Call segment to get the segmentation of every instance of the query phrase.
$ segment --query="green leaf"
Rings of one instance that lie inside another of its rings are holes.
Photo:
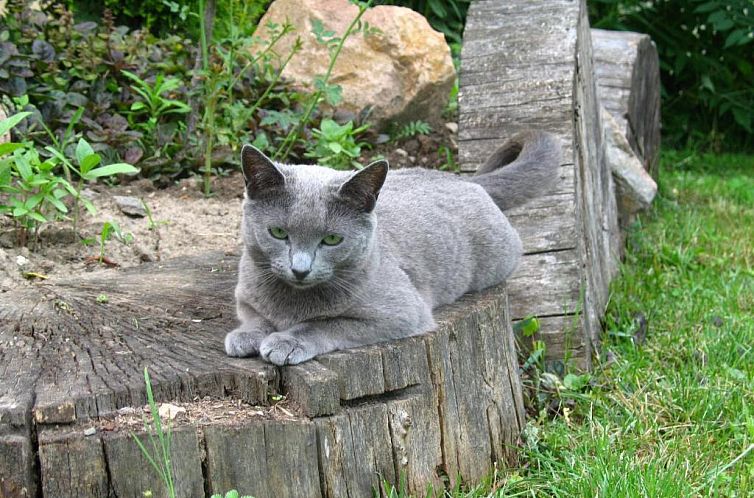
[[[342,87],[339,85],[326,85],[324,92],[325,99],[329,105],[335,106],[339,104],[342,100]]]
[[[86,175],[92,168],[98,165],[101,161],[101,157],[98,153],[94,153],[87,156],[80,162],[81,171],[82,175]]]
[[[715,93],[715,87],[713,83],[708,75],[702,75],[701,80],[702,87],[708,89],[711,93]]]
[[[748,35],[747,30],[742,29],[738,29],[734,30],[727,36],[725,41],[724,48],[728,48],[734,45],[740,44],[741,40],[744,39],[744,40],[749,38]]]
[[[735,107],[731,109],[734,119],[739,125],[750,133],[752,132],[751,121],[753,111],[749,110],[745,110],[739,107]]]
[[[252,145],[263,152],[267,150],[269,146],[269,140],[264,132],[260,132],[255,138]]]
[[[531,337],[540,330],[540,323],[536,317],[528,317],[518,322],[513,325],[513,329],[516,334],[521,334],[525,337]]]
[[[21,177],[24,181],[28,181],[32,176],[33,174],[31,166],[25,154],[20,154],[16,153],[14,156],[14,160],[15,167]]]
[[[145,108],[145,106],[143,102],[135,102],[131,105],[130,110],[135,111],[140,110]]]
[[[342,153],[344,149],[343,148],[339,143],[335,142],[332,142],[328,143],[328,148],[332,151],[337,154]]]
[[[719,8],[719,2],[715,1],[711,1],[703,4],[697,7],[694,11],[696,13],[704,13],[713,11]]]
[[[40,223],[45,223],[48,221],[42,214],[35,211],[33,211],[28,213],[28,217]]]
[[[5,134],[11,129],[28,116],[32,114],[31,112],[21,112],[0,121],[0,136]]]
[[[28,209],[24,206],[23,205],[19,205],[14,208],[12,214],[16,218],[24,216],[28,213]]]
[[[132,165],[125,163],[116,163],[100,167],[89,171],[86,175],[82,175],[88,180],[94,179],[94,178],[111,176],[117,174],[137,174],[140,170]]]
[[[9,143],[4,143],[0,144],[0,157],[10,153],[18,149],[25,147],[25,144],[8,142]]]
[[[96,154],[90,145],[85,139],[81,138],[78,142],[75,151],[75,155],[78,163],[82,168],[82,172],[84,171],[83,164],[85,158],[94,154]]]
[[[59,211],[63,213],[67,213],[68,211],[67,207],[57,198],[53,195],[49,195],[45,197],[45,200],[53,206]]]
[[[565,388],[574,391],[580,391],[584,389],[589,383],[591,379],[591,375],[587,374],[577,375],[568,373],[563,380],[563,384]]]
[[[79,196],[80,197],[78,197],[85,208],[91,215],[95,215],[96,213],[96,209],[92,203],[87,198]]]

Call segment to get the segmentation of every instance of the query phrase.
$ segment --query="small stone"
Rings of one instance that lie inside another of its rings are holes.
[[[454,122],[448,122],[444,124],[446,128],[449,132],[454,133],[454,134],[458,132],[458,124]]]
[[[117,410],[119,415],[128,415],[136,413],[136,409],[132,407],[123,407]]]
[[[399,148],[398,148],[394,150],[394,153],[400,156],[405,158],[408,157],[408,153],[406,150]]]
[[[142,218],[147,215],[146,211],[140,199],[128,196],[112,196],[120,211],[129,216]]]
[[[390,141],[390,135],[388,134],[383,133],[378,135],[376,140],[375,143],[378,144],[382,144],[386,143]]]
[[[16,258],[16,264],[20,267],[24,267],[28,265],[29,261],[27,258],[22,255],[18,255]]]
[[[83,432],[85,436],[91,436],[95,434],[97,432],[95,427],[90,427],[86,429]]]
[[[159,406],[158,412],[161,419],[166,420],[173,420],[182,415],[186,415],[186,408],[175,405],[168,403],[164,403]]]
[[[414,156],[409,156],[408,158],[411,164],[415,163],[416,159],[416,157]]]

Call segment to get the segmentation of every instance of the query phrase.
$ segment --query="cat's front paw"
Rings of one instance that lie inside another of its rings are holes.
[[[274,333],[266,337],[261,343],[259,349],[260,355],[266,360],[277,365],[293,365],[301,363],[314,357],[317,354],[302,340],[284,332],[279,333]]]
[[[261,340],[264,338],[263,334],[253,331],[246,330],[239,328],[227,334],[224,341],[226,354],[232,357],[247,357],[259,355],[259,348]]]

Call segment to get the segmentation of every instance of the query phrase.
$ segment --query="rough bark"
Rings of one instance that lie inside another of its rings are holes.
[[[235,326],[233,295],[238,257],[218,254],[153,264],[123,271],[103,270],[71,281],[31,286],[0,295],[0,471],[4,496],[100,496],[139,497],[148,488],[159,497],[165,490],[133,440],[132,431],[146,441],[140,414],[146,401],[142,371],[149,366],[157,402],[180,402],[185,407],[231,399],[235,404],[221,406],[217,419],[209,412],[172,421],[173,468],[179,496],[197,496],[234,489],[262,498],[269,496],[370,496],[384,479],[395,484],[402,477],[412,492],[422,494],[429,483],[437,489],[460,478],[468,483],[483,478],[497,461],[503,466],[515,462],[515,450],[524,421],[517,362],[504,287],[465,297],[439,314],[439,329],[422,336],[325,355],[301,365],[278,368],[256,359],[230,359],[223,352],[224,333]],[[122,417],[134,412],[135,425],[128,425]]]
[[[633,150],[651,176],[657,181],[661,126],[660,117],[660,85],[659,62],[656,47],[648,35],[630,32],[622,32],[592,29],[595,71],[600,102],[615,118]]]

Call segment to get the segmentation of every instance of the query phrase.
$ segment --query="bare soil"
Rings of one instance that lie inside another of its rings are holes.
[[[98,211],[93,216],[83,211],[75,234],[70,221],[60,221],[46,224],[40,232],[37,242],[31,240],[28,247],[19,247],[12,218],[0,217],[0,294],[20,286],[66,279],[97,269],[107,268],[115,275],[119,270],[149,262],[213,251],[239,252],[241,211],[244,187],[242,175],[237,172],[227,176],[213,178],[213,196],[204,197],[200,178],[190,178],[164,189],[156,189],[150,181],[142,179],[126,185],[111,187],[101,184],[92,184],[85,192]],[[438,150],[443,145],[455,153],[455,134],[446,127],[435,127],[435,132],[427,136],[417,136],[400,142],[377,145],[362,158],[365,162],[378,155],[385,157],[393,168],[417,166],[437,169],[445,163],[445,156]],[[103,262],[99,262],[100,249],[99,238],[104,222],[117,221],[123,233],[130,233],[134,239],[126,245],[114,238],[106,242]],[[120,211],[113,196],[130,196],[143,200],[151,212],[151,223],[148,217],[131,217]]]

